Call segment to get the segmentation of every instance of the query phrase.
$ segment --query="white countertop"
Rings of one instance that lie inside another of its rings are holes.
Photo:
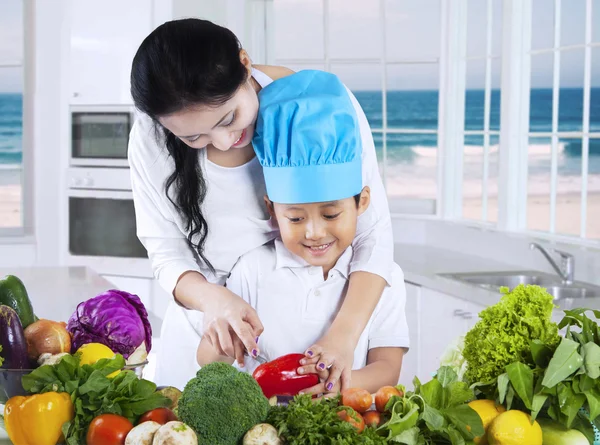
[[[441,276],[438,274],[481,272],[516,271],[526,270],[521,267],[471,255],[467,255],[456,252],[423,245],[403,244],[395,244],[395,260],[401,267],[404,273],[406,282],[422,286],[475,303],[485,306],[493,305],[499,301],[501,294]],[[588,298],[586,299],[564,299],[554,302],[562,309],[571,309],[581,307],[592,309],[600,309],[600,298]]]
[[[40,318],[67,322],[79,303],[110,289],[116,289],[115,285],[105,279],[87,267],[25,267],[21,268],[0,268],[0,279],[8,274],[17,276],[24,283],[33,306],[34,313]]]

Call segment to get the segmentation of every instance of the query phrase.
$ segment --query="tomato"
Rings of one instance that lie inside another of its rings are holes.
[[[403,395],[398,389],[392,386],[384,386],[378,390],[375,396],[375,402],[377,411],[381,412],[381,413],[385,412],[385,408],[390,398],[394,396],[398,396],[402,397]]]
[[[138,424],[148,421],[153,421],[163,425],[170,421],[174,421],[178,420],[173,411],[167,408],[157,408],[143,414],[139,419]]]
[[[132,423],[124,417],[113,414],[103,414],[93,419],[89,427],[86,438],[87,445],[124,445],[126,437],[129,432],[133,427]]]
[[[363,413],[370,409],[372,402],[372,398],[371,394],[367,391],[362,389],[356,388],[350,388],[343,391],[342,394],[342,405],[347,406],[351,408],[360,413]]]
[[[349,423],[356,428],[357,432],[360,433],[364,430],[365,426],[365,422],[362,416],[354,410],[350,408],[344,407],[339,410],[337,414],[340,419]]]
[[[364,421],[366,425],[374,428],[379,426],[381,423],[381,414],[377,411],[373,410],[369,410],[363,414]]]

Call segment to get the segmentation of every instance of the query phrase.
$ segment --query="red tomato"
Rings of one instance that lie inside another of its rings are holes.
[[[139,419],[138,424],[148,421],[153,421],[163,425],[170,421],[174,421],[178,420],[173,411],[167,408],[157,408],[143,414]]]
[[[365,426],[365,422],[362,416],[354,410],[350,408],[345,407],[340,409],[337,414],[340,419],[349,423],[356,428],[357,432],[360,433],[364,430]]]
[[[342,405],[347,406],[351,408],[360,413],[363,413],[370,409],[372,402],[372,398],[371,394],[367,391],[362,389],[356,388],[350,388],[343,391],[342,394]]]
[[[374,428],[379,426],[381,423],[381,414],[377,411],[373,410],[369,410],[363,414],[363,416],[366,426],[369,426]]]
[[[129,432],[133,427],[132,423],[124,417],[113,414],[103,414],[93,419],[89,427],[86,438],[87,445],[124,445],[126,437]]]
[[[398,389],[392,386],[384,386],[378,390],[375,396],[375,402],[377,411],[381,412],[381,413],[385,412],[385,408],[390,398],[394,396],[398,396],[402,397],[403,395]]]

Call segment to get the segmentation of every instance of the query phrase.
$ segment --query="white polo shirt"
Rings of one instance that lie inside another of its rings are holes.
[[[324,281],[322,268],[310,265],[300,258],[287,250],[279,238],[242,256],[233,269],[225,285],[256,309],[265,329],[260,338],[259,345],[262,355],[269,360],[291,353],[302,353],[324,335],[334,319],[342,304],[348,282],[352,252],[351,246],[344,252]],[[366,365],[367,354],[370,349],[381,347],[409,347],[409,336],[405,313],[406,294],[403,274],[399,266],[394,264],[390,286],[385,289],[373,314],[361,336],[355,351],[353,369],[360,369]],[[247,357],[244,370],[251,373],[259,364],[254,360]]]

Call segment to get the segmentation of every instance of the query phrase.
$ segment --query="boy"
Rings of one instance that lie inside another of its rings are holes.
[[[261,91],[259,114],[253,144],[263,170],[267,191],[265,202],[273,220],[281,231],[279,238],[241,257],[231,273],[226,285],[256,309],[265,329],[259,341],[263,356],[270,360],[289,353],[304,351],[325,333],[340,307],[347,287],[352,249],[358,218],[370,205],[370,189],[362,186],[361,161],[361,142],[356,115],[346,89],[335,75],[319,71],[303,71],[274,82]],[[351,385],[374,392],[382,386],[397,384],[404,354],[409,345],[408,332],[404,311],[405,289],[401,269],[395,264],[391,286],[386,289],[355,350]],[[315,359],[298,369],[302,373],[318,373],[322,383],[306,391],[310,393],[338,393],[339,381],[327,383],[329,372]],[[196,355],[201,366],[213,361],[228,359],[218,355],[207,340],[203,338]],[[254,358],[247,358],[244,363],[237,364],[251,373],[259,364]]]

